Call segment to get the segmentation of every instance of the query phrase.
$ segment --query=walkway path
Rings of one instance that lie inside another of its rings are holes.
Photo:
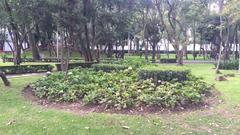
[[[184,64],[213,64],[217,61],[207,60],[184,60],[184,62],[183,60]]]
[[[45,73],[28,73],[30,74],[25,74],[11,75],[7,75],[7,78],[14,78],[23,77],[36,76],[42,75],[43,76],[47,74]]]

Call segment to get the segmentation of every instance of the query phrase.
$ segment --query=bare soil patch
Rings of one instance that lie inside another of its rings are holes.
[[[79,115],[85,115],[91,113],[101,113],[118,114],[135,115],[139,115],[158,114],[164,114],[181,113],[194,111],[199,110],[204,110],[209,109],[223,102],[220,98],[219,99],[220,93],[214,90],[211,94],[204,98],[203,102],[202,102],[198,104],[190,104],[185,106],[177,107],[173,109],[159,108],[161,107],[153,106],[150,107],[146,106],[136,107],[134,108],[122,110],[112,109],[107,109],[105,105],[86,105],[81,101],[71,103],[65,102],[58,103],[52,102],[50,102],[46,99],[41,99],[36,96],[35,95],[31,87],[28,86],[23,90],[22,95],[34,105],[38,105],[48,109],[56,109],[61,110]]]

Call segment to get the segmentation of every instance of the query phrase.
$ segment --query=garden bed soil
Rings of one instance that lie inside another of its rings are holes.
[[[79,115],[85,115],[91,113],[105,113],[116,114],[137,115],[157,114],[170,113],[175,113],[188,112],[192,111],[209,109],[222,103],[223,101],[218,97],[220,97],[220,93],[215,90],[209,95],[208,96],[204,98],[204,101],[198,104],[190,104],[183,106],[179,106],[173,109],[159,108],[161,107],[153,106],[150,107],[146,106],[136,107],[134,108],[122,110],[114,109],[107,109],[105,105],[85,105],[80,101],[71,103],[67,102],[56,103],[54,102],[50,102],[46,99],[41,99],[36,96],[35,95],[30,86],[27,86],[23,91],[22,93],[25,98],[30,101],[34,105],[38,105],[48,109],[56,109],[61,110]]]

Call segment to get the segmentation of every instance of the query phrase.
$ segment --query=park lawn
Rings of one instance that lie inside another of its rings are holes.
[[[169,54],[169,58],[167,54],[161,54],[161,59],[169,59],[167,58],[171,59],[175,59],[176,57],[176,55],[174,54]],[[127,59],[136,58],[136,59],[140,57],[138,56],[132,56],[130,55],[129,57],[129,54],[126,54],[125,56]],[[197,56],[196,59],[197,62],[199,60],[204,61],[204,57],[202,56]],[[194,60],[193,55],[192,54],[188,54],[188,60]],[[152,57],[150,53],[149,58],[150,61]],[[186,58],[184,55],[183,59],[186,60]],[[146,57],[143,55],[142,58],[143,59]],[[205,60],[208,61],[210,60],[206,58]]]
[[[2,82],[0,82],[0,135],[13,135],[17,134],[24,135],[33,135],[31,134],[42,135],[49,134],[53,135],[57,134],[58,135],[74,134],[79,135],[110,135],[108,134],[117,135],[160,135],[167,134],[165,135],[174,134],[178,135],[185,134],[193,134],[200,135],[204,134],[231,135],[235,135],[239,134],[240,130],[240,77],[239,75],[234,78],[229,78],[229,81],[223,82],[218,82],[214,81],[215,76],[212,64],[211,65],[196,64],[198,65],[187,65],[195,75],[203,77],[207,82],[216,84],[216,88],[221,92],[221,99],[225,101],[221,104],[210,109],[173,113],[166,113],[159,115],[150,114],[145,116],[131,116],[115,114],[100,114],[94,113],[86,115],[78,115],[59,110],[51,109],[46,109],[42,107],[33,105],[28,101],[22,97],[21,92],[26,85],[40,78],[42,76],[26,77],[11,79],[12,87],[8,88],[3,86]],[[224,73],[234,73],[234,71],[224,71]]]

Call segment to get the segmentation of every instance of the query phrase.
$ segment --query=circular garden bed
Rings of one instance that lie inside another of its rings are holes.
[[[73,108],[79,108],[83,110],[87,108],[91,110],[96,110],[93,112],[104,112],[108,111],[113,112],[133,113],[142,112],[156,112],[166,110],[181,110],[208,107],[209,102],[215,102],[212,100],[217,98],[213,96],[214,86],[205,82],[201,79],[191,74],[190,70],[182,67],[168,66],[159,66],[155,65],[138,68],[131,67],[125,68],[123,66],[108,64],[100,64],[98,65],[93,65],[93,68],[86,69],[80,68],[71,70],[66,74],[62,72],[55,73],[47,77],[42,78],[31,84],[24,92],[29,96],[36,96],[44,104],[50,106],[54,106],[71,109],[76,110]]]

